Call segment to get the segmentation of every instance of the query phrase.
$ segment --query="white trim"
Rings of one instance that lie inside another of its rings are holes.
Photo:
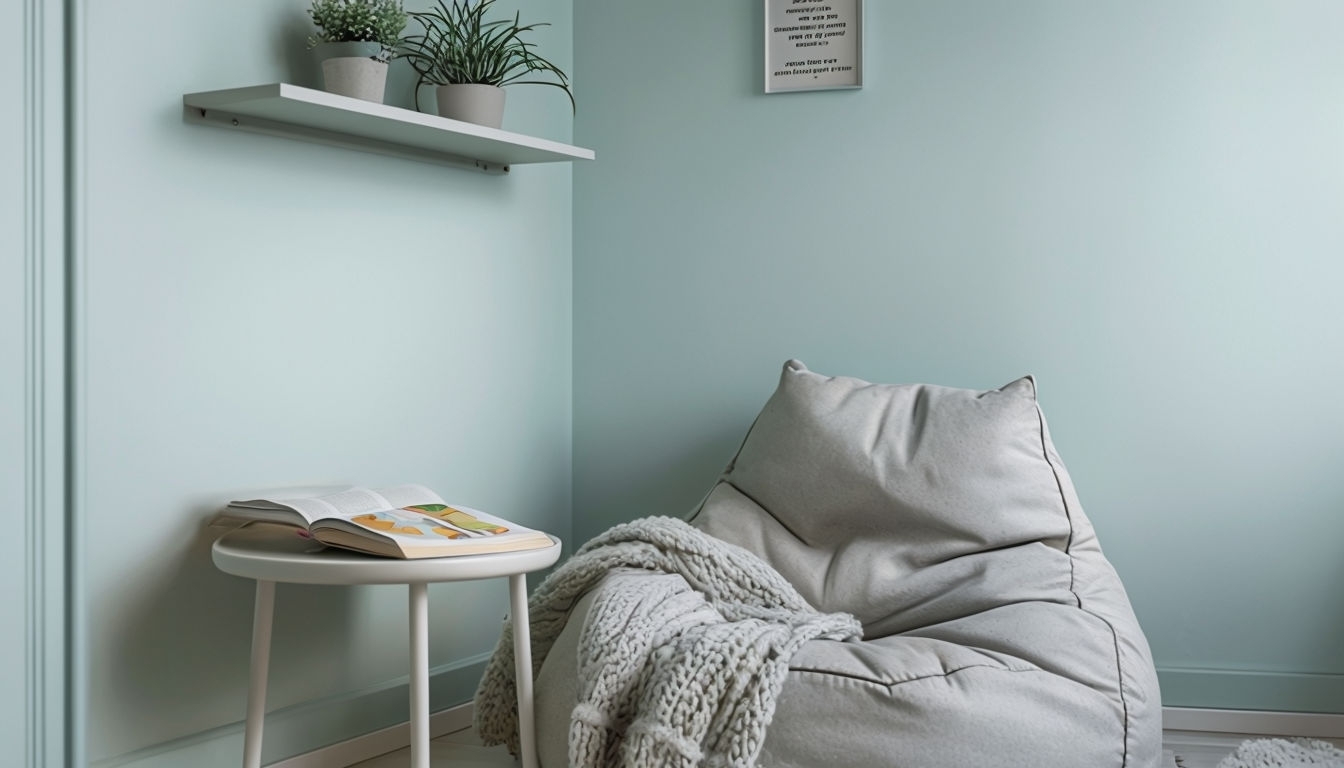
[[[1163,707],[1163,730],[1213,733],[1266,735],[1336,739],[1344,739],[1344,714],[1302,713],[1172,707]]]
[[[12,552],[26,560],[24,622],[26,633],[23,663],[26,669],[25,741],[18,756],[28,768],[67,764],[67,735],[66,468],[66,349],[66,128],[65,5],[59,0],[27,0],[21,4],[23,44],[25,195],[23,246],[25,348],[23,362],[25,395],[23,503],[24,526],[22,552]]]
[[[88,610],[85,577],[87,550],[84,538],[86,479],[87,382],[86,325],[87,189],[87,31],[89,0],[64,0],[65,16],[64,62],[66,143],[64,180],[65,230],[65,405],[65,538],[67,683],[66,688],[66,766],[88,766]]]
[[[406,722],[376,731],[271,764],[268,768],[343,768],[406,747],[410,744],[410,725]],[[430,715],[429,737],[433,739],[471,726],[474,706],[469,702]]]

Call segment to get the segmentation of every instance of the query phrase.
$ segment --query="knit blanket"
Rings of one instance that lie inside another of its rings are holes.
[[[775,570],[746,550],[714,538],[675,518],[650,517],[619,525],[588,542],[545,580],[528,601],[534,675],[539,671],[577,599],[604,580],[581,632],[578,655],[579,701],[571,717],[568,764],[576,768],[635,766],[642,768],[752,768],[757,758],[793,653],[812,639],[859,639],[863,630],[854,616],[816,612]],[[485,744],[506,744],[515,756],[519,752],[511,622],[506,622],[498,645],[486,669],[475,698],[475,725]],[[636,575],[620,569],[653,571]]]

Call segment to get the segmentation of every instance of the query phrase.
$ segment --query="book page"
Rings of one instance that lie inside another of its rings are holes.
[[[443,512],[468,513],[474,520],[472,528],[481,523],[493,530],[467,530],[445,522],[435,513],[417,511],[416,507],[374,510],[345,518],[330,518],[316,522],[312,528],[313,535],[320,542],[364,552],[392,557],[417,558],[514,551],[552,546],[552,540],[542,532],[517,526],[505,529],[506,522],[475,510],[460,509],[432,503],[421,506]]]
[[[245,501],[234,501],[229,504],[230,509],[242,516],[281,521],[285,521],[285,514],[267,510],[294,510],[310,526],[319,519],[337,517],[348,517],[367,511],[386,508],[391,505],[383,496],[369,489],[356,487],[319,496],[279,497]]]
[[[248,501],[231,501],[225,513],[238,517],[267,520],[299,524],[294,512],[309,526],[318,520],[326,518],[349,518],[373,511],[401,508],[418,504],[442,504],[442,498],[426,487],[415,483],[373,490],[362,487],[351,487],[323,494],[281,495]]]
[[[507,538],[538,533],[531,529],[468,507],[439,504],[423,504],[404,508],[407,511],[417,512],[437,520],[441,524],[472,537],[494,538],[499,537]]]
[[[368,530],[396,539],[411,537],[438,536],[449,540],[466,538],[465,534],[452,528],[442,525],[423,515],[402,509],[381,509],[349,517],[350,522]]]
[[[337,516],[351,516],[372,510],[385,509],[393,505],[382,494],[366,488],[356,487],[335,494],[331,494],[311,499],[294,499],[283,502],[292,506],[297,502],[319,502],[323,504],[329,509],[334,511]]]
[[[378,489],[379,493],[386,503],[383,508],[402,508],[422,504],[444,504],[443,500],[434,492],[425,486],[414,484],[406,484]]]
[[[277,504],[290,508],[298,512],[310,525],[315,521],[324,517],[336,515],[336,509],[319,498],[302,498],[283,500],[275,500]]]

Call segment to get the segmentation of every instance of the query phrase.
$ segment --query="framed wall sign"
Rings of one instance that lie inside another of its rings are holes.
[[[765,93],[862,87],[862,0],[765,0]]]

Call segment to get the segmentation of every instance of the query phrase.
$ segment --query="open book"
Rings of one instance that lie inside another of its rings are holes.
[[[230,502],[223,512],[224,517],[282,523],[296,526],[324,544],[382,556],[411,559],[515,551],[548,547],[553,541],[545,534],[464,506],[450,505],[428,488],[418,485],[402,485],[375,490],[357,487],[321,496],[285,497]]]

